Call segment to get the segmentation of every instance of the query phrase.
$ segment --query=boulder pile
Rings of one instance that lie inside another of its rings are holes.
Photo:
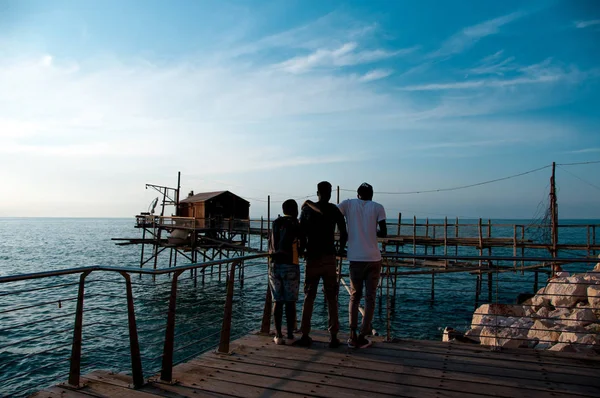
[[[592,271],[571,276],[559,276],[552,279],[532,297],[520,305],[498,304],[483,304],[474,312],[470,329],[458,338],[459,333],[451,328],[445,328],[443,341],[457,340],[478,343],[482,345],[511,348],[525,347],[552,351],[600,353],[600,262]]]

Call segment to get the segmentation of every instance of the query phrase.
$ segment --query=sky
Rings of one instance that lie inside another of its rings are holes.
[[[389,218],[404,217],[533,218],[547,202],[551,167],[485,185],[442,192],[412,193],[464,186],[529,172],[555,163],[560,218],[600,218],[600,163],[566,165],[600,160],[600,3],[594,0],[560,1],[256,1],[0,1],[0,217],[131,217],[146,209],[157,193],[144,187],[146,183],[175,187],[181,171],[182,198],[189,192],[229,190],[250,200],[252,218],[267,214],[267,195],[271,195],[274,215],[285,198],[315,198],[316,184],[323,179],[340,188],[341,199],[355,197],[357,188],[364,180],[374,186],[376,200],[385,206]]]

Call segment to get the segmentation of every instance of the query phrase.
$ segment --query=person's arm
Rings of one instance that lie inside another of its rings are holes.
[[[344,253],[348,238],[347,230],[346,225],[345,219],[343,215],[340,210],[336,206],[335,210],[337,227],[340,235],[339,242],[339,254],[341,255]]]
[[[386,238],[387,236],[387,228],[386,221],[385,219],[378,222],[379,228],[377,235],[380,238]]]
[[[380,209],[379,207],[377,222],[378,220],[379,229],[377,235],[379,238],[383,238],[387,237],[387,233],[386,216],[384,208],[380,204]]]
[[[299,255],[303,255],[306,249],[306,231],[308,220],[307,210],[303,205],[301,212],[299,222],[299,237],[298,235],[299,241]]]

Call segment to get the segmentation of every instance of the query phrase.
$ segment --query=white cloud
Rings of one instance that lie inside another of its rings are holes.
[[[583,80],[593,73],[582,72],[574,68],[566,69],[560,66],[552,64],[552,60],[549,58],[540,63],[531,65],[524,67],[520,67],[513,65],[505,69],[519,73],[514,77],[503,79],[494,78],[443,83],[429,83],[402,87],[401,90],[408,91],[427,91],[460,90],[492,88],[503,88],[524,85],[549,84],[565,81],[572,83],[576,83]],[[489,73],[493,70],[497,71],[497,67],[492,66],[489,71],[484,73]],[[502,65],[507,65],[505,61]]]
[[[523,12],[513,12],[513,13],[489,20],[473,26],[465,28],[445,41],[439,49],[429,54],[429,57],[444,57],[463,52],[473,46],[480,40],[485,37],[499,33],[501,27],[517,20],[526,14]]]
[[[358,50],[359,45],[355,42],[350,42],[333,49],[327,49],[321,48],[308,55],[294,57],[275,66],[292,73],[304,73],[316,68],[342,67],[363,64],[367,64],[379,61],[396,56],[405,55],[415,51],[416,47],[408,48],[395,51],[387,51],[382,49],[364,50]]]
[[[599,25],[600,23],[600,19],[595,19],[597,20],[578,21],[575,22],[575,27],[580,29],[589,27],[590,26]]]
[[[360,76],[359,80],[365,82],[373,81],[385,78],[393,74],[393,71],[388,69],[374,69],[361,76]]]

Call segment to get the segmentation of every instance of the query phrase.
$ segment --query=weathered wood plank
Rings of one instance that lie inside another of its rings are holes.
[[[68,389],[57,386],[53,386],[55,387],[50,387],[45,389],[30,396],[30,398],[88,398],[93,396],[81,392]]]
[[[274,346],[266,349],[262,346],[256,347],[245,345],[237,349],[239,353],[248,357],[259,357],[270,360],[285,359],[317,363],[330,367],[329,372],[346,371],[350,368],[371,370],[381,374],[389,373],[430,377],[438,377],[450,380],[473,382],[490,385],[509,386],[522,388],[524,384],[538,390],[562,391],[571,395],[576,393],[586,396],[596,396],[600,391],[598,387],[574,384],[577,380],[573,381],[570,377],[566,377],[567,382],[563,383],[558,380],[544,376],[546,372],[540,371],[535,373],[528,378],[523,378],[523,374],[517,369],[511,374],[507,375],[488,369],[481,373],[477,367],[463,367],[457,370],[445,364],[442,358],[436,362],[404,359],[398,362],[390,362],[389,358],[366,355],[371,349],[357,351],[353,350],[340,351],[344,358],[340,361],[340,357],[326,354],[328,350],[310,349],[297,349],[292,352],[289,347]],[[330,350],[331,354],[337,350]]]

